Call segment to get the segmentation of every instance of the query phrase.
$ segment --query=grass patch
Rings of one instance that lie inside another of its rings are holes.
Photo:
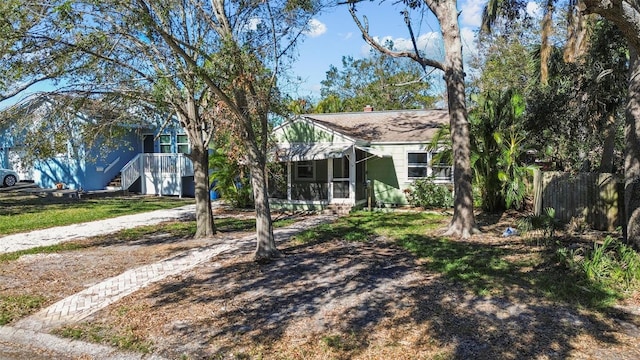
[[[53,331],[52,333],[59,336],[76,340],[109,345],[124,350],[147,354],[151,353],[153,349],[153,342],[145,339],[135,333],[131,328],[117,329],[104,326],[88,324],[83,323],[77,325],[64,327]]]
[[[175,221],[152,225],[148,225],[127,229],[121,230],[113,234],[97,236],[87,241],[75,241],[46,246],[32,248],[9,253],[0,254],[0,263],[17,260],[22,256],[27,255],[59,253],[63,252],[80,250],[98,246],[112,245],[119,243],[126,243],[138,241],[146,237],[159,234],[167,234],[171,237],[176,238],[192,238],[196,232],[196,221]],[[246,231],[255,231],[255,220],[248,219],[222,218],[215,221],[217,230],[221,232]],[[295,219],[285,218],[273,221],[274,228],[283,227],[295,222]]]
[[[171,197],[104,198],[98,199],[61,199],[41,198],[34,195],[26,196],[0,196],[0,234],[5,235],[79,223],[156,210],[172,208],[194,203],[194,199],[182,199]]]
[[[46,299],[40,296],[26,295],[19,295],[15,296],[0,296],[0,325],[5,325],[16,319],[26,316],[41,308]]]
[[[383,236],[396,239],[409,234],[424,234],[425,231],[433,230],[442,226],[447,217],[440,215],[429,213],[410,212],[404,213],[398,213],[357,211],[352,213],[348,216],[342,217],[332,224],[324,224],[314,228],[305,231],[292,238],[299,243],[311,243],[322,242],[334,239],[340,239],[352,241],[368,241],[380,236]]]
[[[9,253],[0,254],[0,263],[19,259],[22,255],[41,254],[45,254],[58,253],[60,252],[77,250],[89,247],[90,245],[73,242],[63,243],[54,245],[38,247],[27,249]]]
[[[134,228],[121,230],[114,236],[125,241],[134,241],[146,236],[162,233],[167,233],[174,237],[193,237],[196,232],[196,221],[184,221],[180,222],[169,222],[157,225],[142,226]],[[217,231],[224,232],[255,231],[256,221],[252,219],[221,218],[219,219],[214,219],[215,226]],[[295,222],[295,219],[281,219],[272,221],[274,228],[284,227]]]

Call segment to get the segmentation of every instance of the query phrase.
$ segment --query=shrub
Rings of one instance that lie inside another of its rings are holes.
[[[557,253],[561,261],[571,269],[583,273],[588,280],[615,289],[622,291],[637,287],[640,280],[640,255],[630,247],[619,240],[608,235],[601,244],[595,243],[592,249],[588,248],[579,248],[570,250],[566,248],[559,249]]]
[[[432,178],[415,180],[405,192],[406,198],[410,205],[418,207],[429,208],[448,208],[453,206],[453,195],[451,190],[447,185],[434,183]]]

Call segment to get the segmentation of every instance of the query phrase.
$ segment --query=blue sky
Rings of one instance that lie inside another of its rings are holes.
[[[312,20],[311,29],[298,48],[298,56],[290,75],[300,77],[301,83],[294,89],[285,89],[292,97],[310,97],[317,101],[320,91],[320,84],[332,64],[340,69],[343,55],[358,58],[368,56],[370,48],[364,41],[346,6],[342,5],[329,10]],[[370,28],[370,34],[383,42],[387,39],[392,40],[396,49],[410,48],[409,34],[401,12],[406,7],[394,0],[375,0],[360,2],[357,7],[360,18],[367,16]],[[469,60],[475,51],[475,34],[481,22],[482,11],[487,0],[459,0],[458,5],[460,12],[459,20],[463,42],[465,60]],[[426,54],[440,60],[443,56],[439,25],[431,13],[422,20],[418,17],[411,20],[419,46]],[[28,92],[0,104],[0,108],[15,102],[27,95]],[[538,11],[536,2],[530,2],[528,8],[530,15]],[[40,90],[47,85],[42,84],[31,90]],[[436,85],[435,92],[445,92]],[[436,71],[433,77],[442,78]]]
[[[351,56],[359,58],[368,56],[370,48],[364,41],[346,6],[338,6],[312,20],[312,29],[298,49],[299,54],[292,72],[301,78],[302,82],[293,96],[310,97],[314,98],[319,95],[320,83],[331,65],[341,68],[342,56]],[[360,16],[366,15],[369,21],[370,34],[382,40],[389,39],[393,40],[396,49],[404,49],[411,46],[408,30],[401,12],[405,7],[401,4],[393,5],[393,1],[388,0],[381,3],[377,1],[360,3],[357,9]],[[461,12],[459,19],[465,54],[465,61],[469,59],[471,53],[475,52],[475,33],[481,22],[482,11],[487,0],[463,0],[458,2],[458,7]],[[411,20],[420,48],[431,57],[438,59],[443,57],[440,30],[437,22],[431,13],[421,23],[419,17]]]

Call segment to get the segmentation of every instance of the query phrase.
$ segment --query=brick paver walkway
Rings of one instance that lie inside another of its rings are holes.
[[[160,210],[137,214],[127,215],[109,219],[58,227],[51,229],[47,229],[37,230],[26,233],[21,233],[0,237],[0,254],[5,253],[18,251],[40,246],[50,246],[64,241],[114,233],[120,230],[146,225],[151,225],[172,220],[176,220],[188,218],[193,218],[195,213],[195,205],[187,205],[179,208]]]
[[[119,276],[113,277],[62,300],[14,324],[15,328],[41,332],[45,332],[61,326],[81,321],[103,308],[129,294],[153,283],[168,277],[190,269],[221,254],[233,251],[247,251],[255,246],[255,234],[238,239],[224,238],[211,245],[185,252],[159,262],[129,270]],[[314,226],[335,220],[335,215],[318,215],[293,224],[287,227],[274,230],[274,236],[278,242],[285,240],[295,234]]]

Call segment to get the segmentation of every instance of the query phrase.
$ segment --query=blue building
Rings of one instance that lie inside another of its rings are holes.
[[[31,180],[40,187],[53,188],[61,184],[66,188],[87,191],[110,189],[122,189],[143,194],[189,196],[194,195],[193,165],[186,155],[191,151],[187,136],[177,122],[151,118],[134,125],[126,122],[110,135],[111,139],[100,138],[89,141],[81,135],[83,126],[105,120],[106,115],[102,113],[91,114],[87,111],[77,111],[51,98],[32,98],[14,106],[14,114],[25,113],[25,121],[20,122],[0,120],[0,167],[13,169],[18,172],[23,180]],[[40,145],[42,155],[35,159],[29,159],[27,148]]]

